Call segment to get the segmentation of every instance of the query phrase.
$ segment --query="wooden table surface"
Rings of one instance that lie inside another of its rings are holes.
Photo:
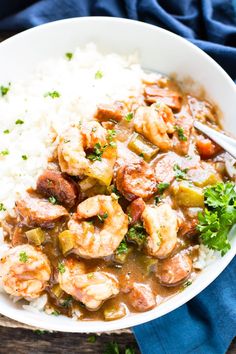
[[[110,344],[115,342],[119,346],[120,352],[119,354],[125,354],[125,348],[134,348],[135,354],[140,354],[134,335],[131,332],[127,333],[115,333],[98,335],[91,338],[91,335],[87,334],[64,333],[58,332],[52,332],[54,333],[35,331],[19,327],[17,323],[15,328],[12,327],[15,323],[4,321],[5,326],[0,324],[0,354],[12,353],[21,354],[58,354],[75,353],[84,354],[89,353],[104,354],[107,347]],[[236,337],[227,352],[227,354],[236,354]],[[0,33],[0,42],[9,37],[15,33]],[[93,339],[94,343],[89,342]]]

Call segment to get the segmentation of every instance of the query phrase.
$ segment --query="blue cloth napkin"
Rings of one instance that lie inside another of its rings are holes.
[[[0,0],[0,31],[18,31],[59,19],[80,16],[108,16],[123,17],[138,20],[156,25],[165,28],[186,38],[194,43],[205,51],[217,61],[229,74],[235,81],[236,77],[236,0],[107,0],[7,0]],[[218,354],[225,353],[231,341],[236,334],[236,260],[233,260],[227,268],[206,290],[183,306],[164,317],[134,328],[134,332],[142,353],[149,354]]]

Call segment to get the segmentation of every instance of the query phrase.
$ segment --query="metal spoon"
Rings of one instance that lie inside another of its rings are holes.
[[[206,135],[210,138],[216,143],[220,146],[227,152],[235,159],[236,159],[236,140],[225,135],[211,128],[206,125],[199,122],[200,121],[195,120],[194,123],[194,127]]]

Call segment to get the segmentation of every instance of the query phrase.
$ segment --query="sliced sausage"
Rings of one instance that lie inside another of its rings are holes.
[[[28,195],[23,199],[16,202],[15,210],[19,220],[20,224],[25,226],[32,227],[38,226],[48,228],[53,228],[57,220],[63,217],[68,216],[68,212],[63,206],[51,204],[48,200],[37,198],[33,198]]]
[[[58,171],[52,170],[47,170],[37,179],[37,185],[36,189],[38,193],[39,193],[45,197],[51,197],[51,196],[55,197],[58,202],[64,205],[68,208],[74,207],[78,194],[78,189],[76,183],[70,178]]]
[[[102,104],[98,105],[96,115],[95,113],[95,118],[100,121],[102,121],[113,120],[118,122],[122,120],[124,116],[125,112],[125,107],[123,103],[118,101],[113,104]]]
[[[170,287],[172,286],[176,286],[182,283],[183,282],[190,276],[192,268],[192,262],[191,258],[187,255],[182,253],[179,253],[174,256],[170,258],[166,259],[159,263],[156,275],[159,281],[162,285]]]
[[[135,310],[139,312],[144,312],[149,310],[156,306],[156,300],[154,295],[151,289],[148,285],[146,285],[139,283],[134,283],[131,291],[128,295],[128,296],[130,303]]]
[[[179,112],[181,108],[182,102],[182,95],[177,91],[173,91],[165,88],[164,90],[156,85],[150,85],[146,87],[145,86],[144,93],[146,103],[150,104],[158,102],[163,103],[170,107],[174,112]]]
[[[198,219],[195,218],[184,221],[181,225],[178,234],[178,236],[183,238],[186,237],[193,237],[199,233],[196,227],[198,223]]]
[[[123,194],[126,199],[131,201],[138,197],[145,199],[150,198],[156,191],[156,180],[153,169],[144,161],[141,161],[136,163],[126,164],[120,167],[117,172],[116,179],[116,184],[117,188],[121,194]]]
[[[145,203],[142,198],[138,198],[134,200],[133,200],[129,206],[128,208],[128,212],[131,219],[132,220],[128,223],[131,225],[133,225],[137,223],[140,219],[143,212],[145,208]]]

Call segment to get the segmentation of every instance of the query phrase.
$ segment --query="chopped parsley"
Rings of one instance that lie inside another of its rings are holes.
[[[133,112],[130,112],[126,114],[125,119],[128,123],[129,122],[133,119],[134,115]]]
[[[110,129],[107,131],[108,135],[107,133],[107,138],[110,142],[111,141],[115,138],[117,133],[116,132],[114,129]]]
[[[101,161],[101,158],[105,149],[107,146],[108,145],[104,145],[103,148],[100,143],[97,143],[94,145],[93,152],[88,155],[87,158],[92,161]]]
[[[55,98],[59,98],[60,97],[60,93],[57,91],[53,91],[51,92],[47,92],[44,96],[44,97],[48,97],[49,96],[54,99]]]
[[[26,263],[28,259],[28,254],[27,256],[26,252],[22,251],[24,252],[20,252],[19,257],[19,261],[25,263]]]
[[[73,298],[70,296],[64,300],[61,305],[66,308],[67,308],[72,304]]]
[[[63,263],[59,262],[58,265],[58,270],[61,274],[65,273],[66,269],[65,271],[65,265]]]
[[[123,239],[120,244],[116,250],[116,253],[119,255],[123,253],[126,253],[128,251],[128,247],[127,243],[125,239]]]
[[[95,335],[92,335],[87,338],[87,342],[91,343],[95,343],[97,338]]]
[[[54,196],[50,196],[48,199],[48,200],[50,203],[55,205],[56,203],[57,205],[57,200]]]
[[[10,84],[9,82],[9,86],[5,86],[1,85],[0,88],[0,93],[2,97],[6,95],[7,95],[8,91],[9,93],[10,88]]]
[[[128,241],[136,243],[140,249],[142,247],[146,239],[146,231],[142,224],[141,223],[137,223],[130,227],[130,228],[127,233],[127,239]]]
[[[160,194],[162,194],[170,185],[170,183],[166,183],[162,182],[164,183],[158,183],[157,186],[159,195]]]
[[[108,213],[106,212],[103,214],[99,214],[97,215],[100,222],[104,222],[106,218],[107,220],[108,216]]]
[[[185,169],[181,169],[179,165],[177,164],[175,164],[173,168],[173,169],[175,172],[175,177],[177,181],[184,180],[186,179],[186,174],[188,170],[187,168]]]
[[[45,334],[50,332],[43,330],[36,329],[38,330],[34,330],[34,333],[40,335]]]
[[[134,348],[130,348],[128,346],[125,350],[125,354],[135,354],[135,352]]]
[[[6,211],[6,209],[3,203],[0,203],[0,211]]]
[[[206,207],[203,213],[199,213],[198,217],[199,223],[197,227],[200,233],[201,240],[208,248],[220,251],[222,256],[227,253],[227,252],[231,247],[228,239],[228,235],[231,228],[236,222],[236,185],[232,182],[227,182],[225,183],[221,182],[211,187],[207,187],[204,192],[205,203]]]
[[[95,79],[101,79],[103,76],[103,72],[99,70],[95,73]]]
[[[24,121],[20,119],[17,119],[15,122],[16,125],[20,125],[24,124]]]
[[[178,126],[174,126],[175,130],[176,131],[178,135],[178,139],[181,141],[187,141],[187,138],[184,134],[184,130],[183,128]]]
[[[10,155],[9,154],[9,150],[7,149],[3,150],[0,152],[1,157],[2,156]]]
[[[118,344],[115,342],[110,342],[112,343],[108,343],[105,350],[104,354],[120,354],[120,350]]]
[[[156,205],[161,202],[162,198],[161,196],[155,196],[154,201],[155,199],[155,205]]]
[[[9,131],[11,130],[7,129],[2,132],[5,134],[9,134],[11,132]]]
[[[22,159],[25,160],[29,159],[28,158],[27,155],[22,155]]]
[[[52,315],[57,316],[61,315],[59,314],[61,313],[56,310],[54,310],[51,314]]]
[[[183,284],[183,288],[187,288],[188,286],[192,285],[192,280],[188,280]]]
[[[73,57],[73,53],[69,52],[66,52],[68,53],[65,53],[65,57],[70,61]]]

